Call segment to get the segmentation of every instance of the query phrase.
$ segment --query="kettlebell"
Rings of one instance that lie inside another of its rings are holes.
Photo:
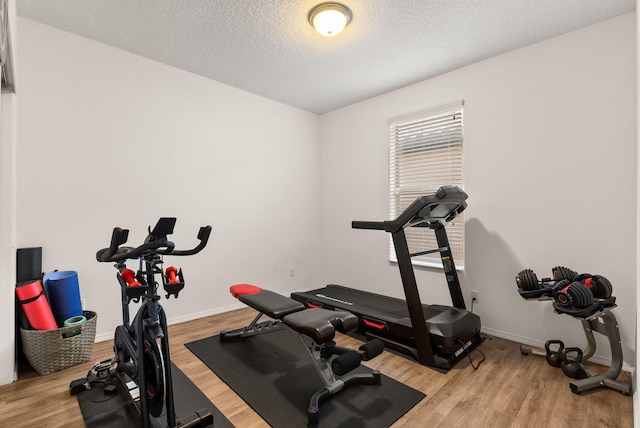
[[[561,367],[565,375],[572,378],[577,379],[583,379],[587,377],[585,367],[581,363],[583,356],[582,349],[575,347],[568,348],[564,348],[561,352],[561,356],[562,362]],[[575,357],[571,358],[570,359],[569,354],[574,354],[575,352]]]
[[[548,340],[545,344],[546,355],[545,356],[546,361],[552,366],[557,367],[561,367],[562,363],[562,358],[561,353],[564,348],[564,343],[560,340]],[[551,351],[551,345],[558,345],[558,349],[555,351]]]

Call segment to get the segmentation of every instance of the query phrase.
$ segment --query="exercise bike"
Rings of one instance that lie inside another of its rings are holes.
[[[185,285],[182,270],[171,266],[163,270],[163,256],[186,256],[198,253],[205,247],[211,232],[211,226],[201,227],[197,236],[199,244],[191,250],[176,250],[174,243],[168,240],[167,236],[173,233],[176,218],[160,218],[152,231],[149,226],[149,233],[143,244],[137,247],[123,247],[128,238],[128,230],[115,227],[113,231],[110,246],[97,252],[96,257],[99,262],[115,262],[117,277],[121,290],[123,324],[116,327],[114,338],[114,358],[99,363],[90,371],[87,378],[72,382],[71,387],[72,394],[91,387],[91,383],[115,377],[137,405],[140,414],[141,424],[145,428],[159,424],[168,428],[181,427],[201,427],[213,425],[213,417],[209,411],[200,411],[180,422],[176,422],[167,324],[165,312],[159,302],[161,297],[158,293],[159,283],[155,277],[160,276],[167,300],[171,295],[176,298]],[[132,301],[141,305],[131,323],[129,306]],[[137,274],[127,267],[127,260],[140,260]],[[166,414],[166,424],[158,419],[164,410]]]

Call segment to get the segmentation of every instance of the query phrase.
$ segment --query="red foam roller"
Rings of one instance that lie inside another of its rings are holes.
[[[16,294],[21,304],[27,318],[31,326],[36,330],[48,330],[57,329],[58,327],[52,312],[48,301],[44,293],[40,280],[39,280],[16,285]]]

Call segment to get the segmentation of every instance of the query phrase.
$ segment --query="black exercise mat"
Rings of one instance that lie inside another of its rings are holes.
[[[96,383],[91,389],[76,394],[87,428],[138,428],[141,423],[140,417],[135,407],[128,398],[128,393],[119,388],[115,394],[104,394],[104,388],[108,383]],[[195,411],[202,409],[208,409],[214,416],[214,427],[226,428],[234,426],[224,416],[194,384],[186,376],[183,372],[172,363],[172,377],[174,394],[176,417],[177,421],[190,415]],[[157,421],[152,421],[153,426],[166,426],[166,417],[164,412]]]
[[[311,358],[296,334],[287,329],[231,342],[221,343],[217,335],[185,345],[239,395],[264,419],[273,427],[307,427],[307,410],[310,398],[325,385],[313,366]],[[383,375],[382,385],[353,385],[320,404],[320,425],[326,427],[388,427],[424,398],[425,394]],[[361,366],[355,372],[371,372],[369,368]]]

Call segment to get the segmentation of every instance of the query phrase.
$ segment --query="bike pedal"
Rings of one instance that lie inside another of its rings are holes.
[[[78,379],[71,382],[70,385],[70,393],[71,395],[75,395],[79,393],[87,390],[90,389],[89,383],[87,378],[81,378],[83,379]]]

